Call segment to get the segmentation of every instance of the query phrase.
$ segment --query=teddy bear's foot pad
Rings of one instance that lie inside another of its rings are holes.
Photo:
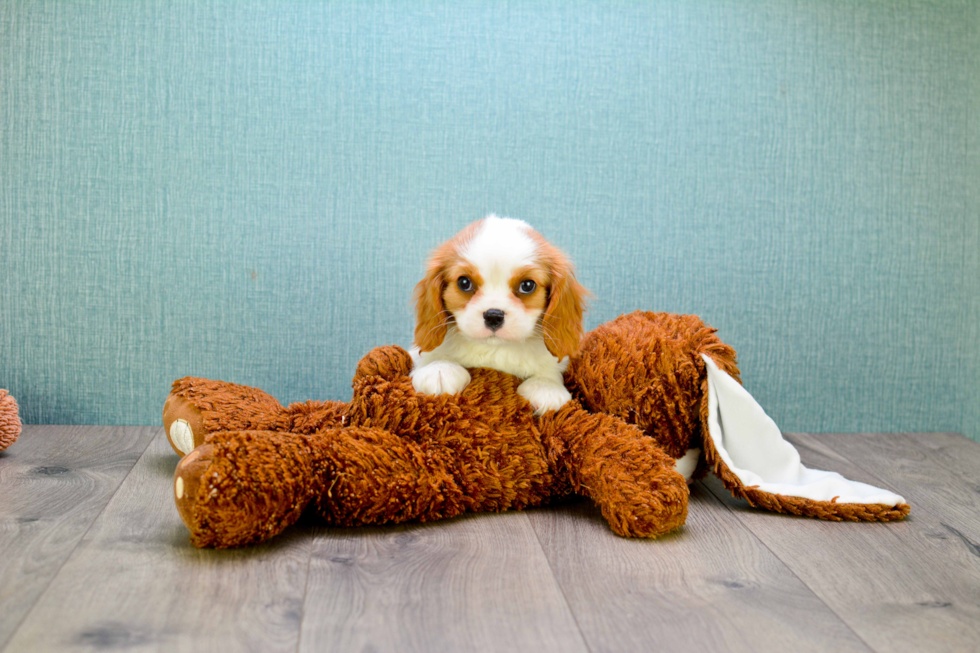
[[[204,442],[205,431],[203,417],[199,409],[185,398],[171,393],[166,400],[163,411],[163,424],[171,446],[180,456],[185,456]]]
[[[193,450],[180,461],[175,472],[174,486],[175,504],[182,519],[189,529],[195,524],[195,515],[194,515],[202,479],[213,459],[214,447],[210,445],[203,445]]]
[[[182,455],[185,455],[194,449],[194,433],[189,423],[185,420],[181,419],[177,419],[172,423],[168,432],[169,441],[174,449]]]

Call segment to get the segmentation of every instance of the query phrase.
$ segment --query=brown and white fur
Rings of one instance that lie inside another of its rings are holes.
[[[472,380],[466,368],[489,367],[525,379],[517,391],[533,405],[536,415],[562,407],[571,397],[562,380],[570,355],[576,351],[583,335],[582,317],[588,292],[576,279],[569,259],[523,221],[491,215],[472,224],[431,253],[425,276],[415,287],[416,317],[413,384],[417,392],[428,394],[457,394]]]

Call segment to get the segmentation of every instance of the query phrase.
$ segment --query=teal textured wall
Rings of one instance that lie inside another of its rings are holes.
[[[489,211],[526,219],[575,257],[583,281],[597,294],[588,327],[638,308],[700,314],[738,351],[746,385],[786,431],[955,430],[980,437],[980,3],[784,0],[639,3],[395,2],[391,3],[23,2],[0,1],[0,383],[18,397],[27,422],[156,423],[171,380],[188,373],[261,386],[285,401],[347,397],[356,359],[377,343],[409,344],[412,330],[410,295],[428,249]]]

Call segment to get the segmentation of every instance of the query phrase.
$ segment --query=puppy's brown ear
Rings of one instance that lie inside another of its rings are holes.
[[[450,314],[445,308],[442,296],[444,288],[444,278],[442,266],[435,264],[430,264],[427,274],[415,287],[414,294],[416,313],[415,343],[422,352],[432,351],[442,343],[447,331]]]
[[[569,260],[557,249],[549,247],[545,258],[549,263],[551,279],[548,304],[542,319],[545,344],[550,353],[560,359],[570,356],[578,350],[583,334],[583,314],[586,309],[586,299],[591,293],[575,279],[574,269]]]
[[[446,309],[443,300],[443,292],[445,288],[447,271],[459,252],[480,228],[485,220],[479,220],[467,226],[455,236],[435,249],[430,256],[425,277],[417,284],[414,293],[416,316],[415,343],[422,352],[432,351],[442,343],[448,330],[448,326],[453,320],[452,314]]]

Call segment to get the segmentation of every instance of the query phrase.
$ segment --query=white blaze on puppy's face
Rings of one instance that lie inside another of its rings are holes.
[[[536,243],[529,235],[530,225],[520,220],[490,216],[483,221],[479,229],[460,251],[460,264],[450,271],[444,300],[460,332],[471,339],[492,343],[496,341],[521,342],[534,335],[546,304],[548,276],[546,271],[537,264]]]

